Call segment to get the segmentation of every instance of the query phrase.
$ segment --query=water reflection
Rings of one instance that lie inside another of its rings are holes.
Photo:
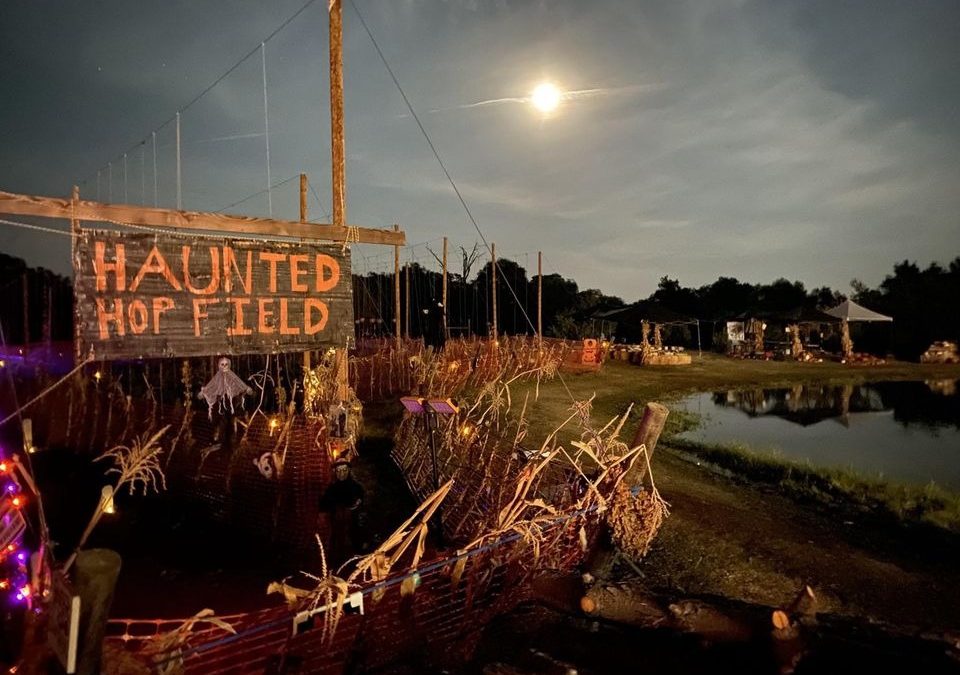
[[[682,402],[680,406],[702,415],[704,424],[684,436],[706,443],[742,443],[760,450],[774,449],[780,455],[821,465],[851,468],[865,474],[916,483],[934,482],[954,490],[960,490],[960,398],[957,379],[932,381],[878,382],[859,384],[803,384],[788,388],[735,390],[695,395]]]
[[[905,425],[917,424],[932,428],[949,427],[960,428],[960,399],[957,395],[957,380],[939,380],[934,381],[881,382],[857,385],[851,384],[836,385],[802,384],[790,388],[737,390],[712,393],[713,403],[718,406],[735,407],[752,417],[771,415],[805,426],[831,419],[849,426],[851,414],[875,412],[893,411],[894,419]]]

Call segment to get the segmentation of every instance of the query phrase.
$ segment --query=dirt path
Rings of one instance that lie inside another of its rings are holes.
[[[870,513],[841,512],[813,504],[801,504],[767,489],[737,481],[706,470],[666,450],[657,455],[655,473],[658,488],[672,506],[672,512],[641,568],[651,585],[682,593],[713,594],[759,603],[777,605],[787,602],[804,582],[815,587],[824,611],[865,616],[892,623],[945,628],[960,628],[960,543],[955,536],[912,532],[901,526],[874,522]]]

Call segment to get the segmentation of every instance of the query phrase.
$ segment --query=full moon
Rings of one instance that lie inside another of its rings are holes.
[[[560,102],[561,98],[561,93],[559,89],[551,83],[545,82],[536,86],[531,95],[531,101],[534,106],[543,113],[549,113],[556,109]]]

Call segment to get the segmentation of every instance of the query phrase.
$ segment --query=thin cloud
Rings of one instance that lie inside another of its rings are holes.
[[[563,91],[561,95],[561,101],[587,99],[620,94],[635,93],[640,91],[661,88],[662,84],[643,84],[641,85],[629,85],[610,87],[593,88]],[[509,104],[530,104],[533,98],[529,96],[521,97],[514,96],[489,99],[450,106],[430,109],[428,113],[435,113]]]

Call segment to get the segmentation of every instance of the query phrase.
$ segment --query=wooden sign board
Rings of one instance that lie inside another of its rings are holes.
[[[74,250],[74,287],[78,327],[76,335],[78,354],[99,359],[115,359],[302,351],[331,346],[344,346],[354,330],[350,254],[339,244],[312,244],[240,240],[203,236],[161,235],[82,229]]]
[[[68,675],[76,672],[76,664],[78,648],[80,609],[81,600],[61,572],[54,572],[51,599],[48,605],[47,643],[56,656],[64,670]]]

